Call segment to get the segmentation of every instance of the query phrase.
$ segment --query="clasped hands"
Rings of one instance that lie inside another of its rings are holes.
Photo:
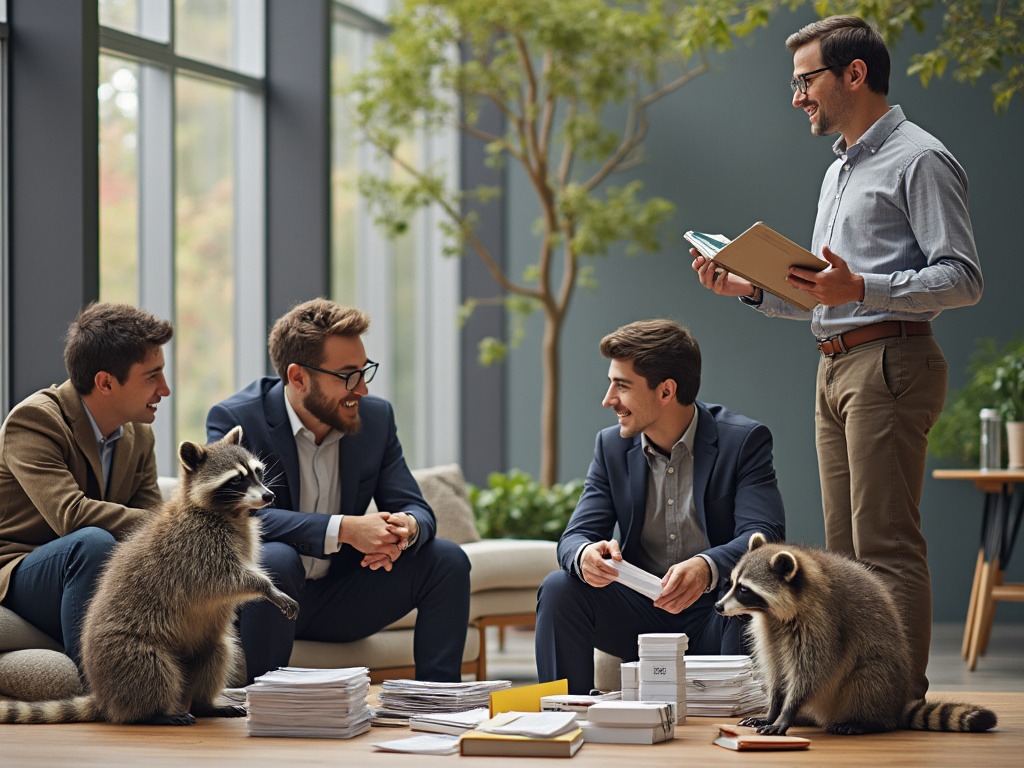
[[[410,541],[414,540],[418,532],[418,523],[412,515],[405,513],[376,512],[364,515],[347,515],[343,518],[339,542],[345,544],[349,544],[364,554],[360,565],[375,570],[381,568],[390,571],[394,563],[408,547]]]
[[[661,581],[662,589],[660,596],[653,602],[654,606],[676,615],[695,602],[711,584],[711,568],[705,559],[698,555],[670,567]],[[617,540],[593,542],[584,548],[580,562],[582,579],[589,585],[595,587],[604,587],[617,580],[617,572],[608,562],[608,558],[617,562],[623,560]]]

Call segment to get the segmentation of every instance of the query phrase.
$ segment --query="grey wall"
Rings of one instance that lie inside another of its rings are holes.
[[[607,364],[596,349],[600,336],[622,324],[653,315],[673,317],[693,329],[705,353],[701,400],[724,403],[769,425],[774,434],[776,466],[787,509],[790,540],[824,544],[813,432],[813,393],[817,356],[807,324],[766,318],[733,300],[711,295],[697,284],[681,233],[690,228],[734,236],[759,219],[805,245],[810,239],[822,175],[832,159],[832,138],[811,137],[805,115],[790,106],[791,56],[782,44],[787,34],[813,18],[807,13],[784,14],[733,51],[714,58],[714,69],[656,107],[647,148],[651,161],[637,171],[648,193],[670,198],[678,208],[658,255],[627,258],[619,252],[597,263],[598,290],[579,293],[565,332],[562,413],[561,479],[585,475],[596,431],[614,422],[599,404],[606,386]],[[987,335],[1004,341],[1023,328],[1019,299],[1024,273],[1019,225],[1024,206],[1023,106],[1019,97],[1007,116],[995,117],[987,84],[971,87],[947,78],[926,88],[904,74],[911,51],[923,49],[930,37],[910,34],[895,48],[889,103],[901,105],[910,119],[937,135],[956,155],[970,176],[972,218],[987,283],[981,304],[948,312],[935,321],[936,333],[951,364],[950,390],[962,384],[974,341]],[[981,497],[971,484],[930,479],[930,462],[922,506],[933,576],[936,621],[960,621],[966,612],[980,526]],[[539,322],[532,323],[528,340],[512,353],[506,367],[508,464],[536,474],[539,466]],[[536,248],[530,232],[536,209],[527,183],[511,169],[508,201],[509,255],[514,265],[533,261]],[[996,620],[1024,620],[1024,606],[1001,604]],[[1006,577],[1024,581],[1020,553]]]

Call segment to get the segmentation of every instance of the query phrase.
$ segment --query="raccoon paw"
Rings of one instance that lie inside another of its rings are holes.
[[[767,724],[762,726],[757,727],[757,733],[764,735],[785,735],[789,728],[789,724]]]
[[[298,603],[290,598],[287,598],[279,607],[286,618],[293,620],[297,618],[299,611],[299,607]]]
[[[228,718],[241,717],[245,717],[247,713],[245,706],[230,704],[228,705],[194,705],[192,709],[192,714],[196,717],[223,717]]]
[[[194,725],[197,719],[189,713],[181,714],[161,714],[155,715],[146,722],[146,724],[157,725]]]
[[[845,722],[827,723],[824,727],[825,732],[834,735],[858,735],[862,734],[884,732],[892,729],[875,723]]]
[[[769,724],[769,719],[762,717],[747,717],[739,721],[738,725],[750,727],[762,727]]]

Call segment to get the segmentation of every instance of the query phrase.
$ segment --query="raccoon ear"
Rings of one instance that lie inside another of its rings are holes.
[[[788,582],[792,581],[799,569],[798,561],[794,555],[788,551],[782,551],[775,554],[770,558],[769,563],[773,570],[782,578]]]
[[[228,432],[222,439],[229,444],[241,444],[243,432],[240,425],[237,425]]]
[[[753,533],[750,537],[748,544],[748,551],[752,551],[767,543],[767,540],[763,533],[758,531]]]
[[[179,445],[178,454],[179,460],[181,465],[186,472],[191,472],[196,470],[205,460],[207,451],[204,447],[192,442],[184,441]]]

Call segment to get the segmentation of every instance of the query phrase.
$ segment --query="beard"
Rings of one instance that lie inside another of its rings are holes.
[[[303,407],[318,420],[345,435],[353,435],[359,432],[361,423],[357,407],[350,418],[346,419],[342,415],[346,407],[340,402],[332,402],[322,393],[314,378],[310,391],[303,401]]]
[[[831,91],[827,109],[819,99],[818,104],[817,122],[812,125],[812,135],[827,136],[842,130],[842,124],[846,121],[852,110],[852,100],[849,93],[844,89],[840,81]]]

